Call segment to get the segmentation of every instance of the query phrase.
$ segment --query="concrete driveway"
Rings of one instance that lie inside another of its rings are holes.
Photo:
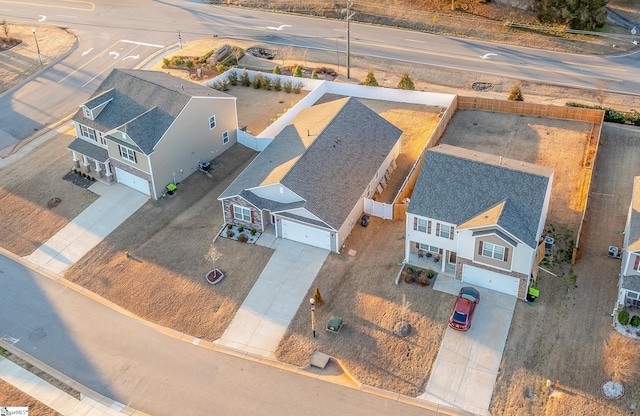
[[[126,186],[116,183],[109,186],[98,181],[88,189],[102,195],[58,232],[31,254],[23,258],[54,274],[61,274],[79,260],[123,222],[149,200],[149,197]]]
[[[465,333],[447,328],[445,335],[424,394],[418,398],[483,415],[491,415],[488,411],[503,352],[517,299],[512,296],[473,285],[480,293],[480,302],[476,310],[470,330]],[[438,276],[434,288],[456,295],[463,284],[445,276]]]

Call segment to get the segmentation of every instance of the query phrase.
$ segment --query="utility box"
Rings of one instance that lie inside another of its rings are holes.
[[[343,325],[343,321],[342,318],[336,316],[332,316],[328,321],[327,330],[335,333],[339,332]]]
[[[369,224],[370,219],[370,215],[369,215],[366,214],[361,217],[361,221],[360,222],[363,227],[367,227]]]

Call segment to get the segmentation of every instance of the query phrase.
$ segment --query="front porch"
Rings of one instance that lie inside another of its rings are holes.
[[[113,181],[113,174],[107,149],[102,148],[83,139],[77,138],[67,147],[72,153],[73,159],[73,167],[86,175],[106,184],[111,184]]]
[[[455,264],[442,260],[443,255],[428,252],[423,250],[421,250],[416,253],[411,252],[406,262],[408,265],[412,265],[427,269],[432,269],[438,273],[447,275],[455,278]]]

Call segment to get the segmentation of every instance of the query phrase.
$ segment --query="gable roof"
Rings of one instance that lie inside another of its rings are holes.
[[[103,132],[107,132],[117,128],[125,131],[128,135],[145,154],[150,154],[168,128],[192,97],[232,97],[219,91],[189,82],[162,72],[154,71],[114,69],[101,84],[89,100],[82,105],[92,109],[107,101],[112,100],[93,120],[86,119],[81,108],[74,116],[72,120]]]
[[[553,175],[553,169],[453,146],[440,145],[429,150],[426,155],[409,204],[408,212],[414,214],[439,220],[456,225],[460,228],[472,228],[497,225],[531,247],[537,247],[538,236],[536,234],[544,205],[547,188]]]
[[[634,177],[633,190],[629,216],[628,244],[627,249],[629,251],[635,251],[640,250],[640,176]]]
[[[312,106],[300,112],[296,117],[239,176],[221,195],[219,199],[241,194],[243,190],[275,183],[280,183],[301,197],[305,202],[304,207],[332,227],[339,230],[378,169],[398,141],[403,132],[353,97],[348,97]]]

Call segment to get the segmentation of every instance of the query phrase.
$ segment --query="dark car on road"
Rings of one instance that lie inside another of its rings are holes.
[[[460,331],[467,331],[470,327],[475,309],[480,299],[480,295],[478,291],[470,286],[461,288],[450,317],[449,326],[453,329]]]

